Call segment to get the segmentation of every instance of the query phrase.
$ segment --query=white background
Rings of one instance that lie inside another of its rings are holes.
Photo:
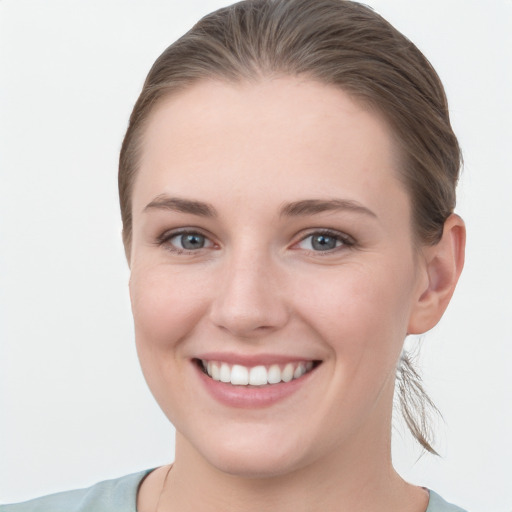
[[[89,485],[97,481],[169,462],[173,458],[172,429],[153,401],[142,378],[136,358],[127,289],[128,273],[121,242],[116,183],[118,151],[132,106],[153,59],[201,15],[226,3],[215,0],[44,0],[0,0],[0,502],[16,501],[64,489]],[[465,164],[457,211],[466,219],[468,230],[467,264],[454,300],[441,324],[424,338],[422,356],[426,387],[444,415],[445,423],[438,426],[441,458],[421,457],[399,426],[394,442],[395,463],[407,479],[431,488],[473,512],[512,512],[512,337],[509,326],[512,315],[512,169],[509,149],[512,143],[512,0],[367,0],[420,47],[435,66],[446,86],[454,125],[464,151]]]

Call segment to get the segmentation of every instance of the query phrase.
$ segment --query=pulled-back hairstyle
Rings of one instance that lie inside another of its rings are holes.
[[[458,143],[450,125],[447,101],[440,79],[431,65],[415,45],[368,6],[345,0],[246,0],[206,15],[188,32],[164,51],[151,68],[132,113],[121,150],[119,168],[119,190],[125,249],[129,257],[132,234],[132,190],[140,159],[142,136],[150,115],[162,99],[200,81],[212,79],[230,82],[247,81],[256,82],[262,79],[283,76],[297,76],[340,88],[361,104],[379,112],[387,120],[399,151],[400,163],[397,171],[411,198],[413,227],[417,244],[436,244],[442,236],[444,223],[455,207],[455,189],[458,178],[461,159]],[[412,433],[424,448],[433,453],[421,408],[430,402],[407,358],[403,357],[399,366],[399,389],[408,390],[400,400],[406,422]],[[421,404],[418,421],[414,404]]]

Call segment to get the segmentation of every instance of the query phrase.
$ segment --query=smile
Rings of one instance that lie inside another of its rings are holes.
[[[237,386],[262,386],[278,384],[282,382],[286,383],[298,379],[310,371],[315,367],[315,362],[311,361],[291,362],[284,364],[259,365],[250,367],[237,364],[230,364],[226,362],[216,361],[207,361],[202,359],[198,361],[203,372],[216,381],[226,383]]]

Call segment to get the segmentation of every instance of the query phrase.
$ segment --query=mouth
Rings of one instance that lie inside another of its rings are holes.
[[[289,362],[282,364],[278,364],[247,366],[220,361],[213,360],[195,359],[196,363],[202,372],[215,381],[238,386],[256,387],[269,386],[290,382],[299,379],[313,370],[321,363],[321,361],[311,360]]]

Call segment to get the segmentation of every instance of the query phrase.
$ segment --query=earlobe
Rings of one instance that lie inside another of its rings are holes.
[[[419,292],[410,317],[408,329],[408,334],[421,334],[433,328],[439,321],[447,307],[452,296],[464,264],[466,230],[463,220],[457,214],[451,214],[445,222],[442,238],[436,245],[424,248],[423,253],[427,278],[426,283]]]

